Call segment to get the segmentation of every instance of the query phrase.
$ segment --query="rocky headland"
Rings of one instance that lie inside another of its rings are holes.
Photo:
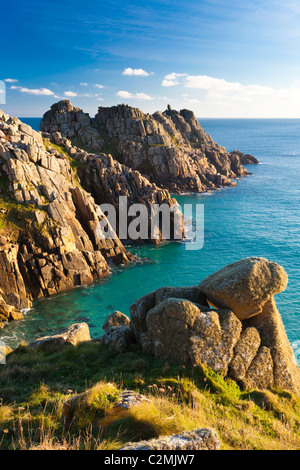
[[[140,173],[151,182],[172,192],[201,192],[227,186],[235,185],[234,179],[249,174],[243,165],[259,163],[255,157],[236,151],[229,153],[215,142],[201,127],[193,112],[185,109],[180,111],[172,110],[170,105],[165,112],[158,111],[152,115],[143,113],[140,109],[124,105],[109,107],[99,107],[98,112],[93,119],[79,108],[73,107],[69,100],[65,100],[52,105],[49,111],[44,114],[40,128],[42,132],[48,133],[55,139],[62,137],[70,140],[74,146],[95,153],[101,152],[110,154],[113,159],[131,169]],[[96,194],[97,183],[94,178],[92,185]],[[100,169],[95,168],[97,175]]]
[[[153,204],[171,207],[171,229],[170,238],[175,237],[175,217],[179,224],[180,238],[184,237],[183,219],[175,199],[171,197],[169,190],[178,192],[189,191],[201,192],[236,184],[232,179],[249,174],[242,164],[258,163],[255,158],[237,151],[229,154],[206,134],[191,111],[185,110],[178,112],[169,108],[163,113],[145,114],[140,110],[123,105],[107,108],[100,107],[96,116],[92,119],[80,109],[73,107],[68,100],[54,104],[41,121],[41,132],[37,132],[16,118],[0,112],[0,294],[0,326],[8,321],[22,318],[22,310],[30,307],[34,298],[51,295],[76,286],[86,285],[109,274],[109,263],[125,264],[134,258],[122,244],[132,239],[128,233],[120,239],[118,221],[112,238],[102,237],[99,229],[107,219],[98,205],[111,204],[121,216],[120,196],[126,197],[128,205],[141,204],[146,207],[149,221]],[[151,222],[145,240],[135,239],[135,242],[148,241],[159,245],[164,239],[160,225],[155,240],[150,232]]]

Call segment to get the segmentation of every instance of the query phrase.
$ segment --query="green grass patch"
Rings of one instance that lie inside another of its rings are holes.
[[[21,203],[12,198],[8,189],[9,183],[8,178],[2,175],[0,178],[0,233],[13,235],[14,232],[18,234],[20,230],[28,227],[31,223],[34,217],[34,213],[38,208],[33,204]]]
[[[145,439],[202,427],[213,427],[219,435],[223,449],[300,449],[300,399],[287,392],[277,390],[264,392],[256,390],[241,390],[235,382],[226,379],[204,367],[192,367],[166,362],[145,354],[134,344],[125,354],[114,354],[98,342],[81,343],[77,347],[65,346],[59,350],[48,352],[33,350],[24,345],[9,355],[5,366],[0,368],[0,448],[61,448],[76,449],[83,448],[118,449],[128,441]],[[134,390],[148,397],[150,402],[138,403],[126,416],[117,416],[105,426],[99,424],[110,412],[123,389]],[[87,398],[80,406],[80,411],[67,437],[64,433],[61,418],[63,403],[70,398],[88,390]]]

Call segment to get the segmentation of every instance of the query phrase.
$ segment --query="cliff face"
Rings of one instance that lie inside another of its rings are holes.
[[[108,260],[124,263],[133,258],[126,250],[116,235],[111,239],[103,239],[99,230],[99,224],[105,217],[92,196],[82,188],[70,157],[58,147],[43,139],[40,133],[36,132],[16,118],[6,115],[0,111],[0,263],[0,325],[9,320],[21,318],[21,309],[30,307],[33,298],[53,294],[63,290],[91,283],[97,278],[107,276],[109,272]]]
[[[90,149],[94,152],[102,152],[111,154],[113,158],[124,164],[132,170],[137,170],[151,182],[159,186],[175,192],[199,192],[235,184],[232,179],[249,174],[242,164],[259,163],[252,155],[245,155],[238,151],[227,153],[225,149],[214,142],[212,138],[203,130],[192,111],[186,110],[176,111],[169,108],[164,112],[157,112],[152,115],[144,114],[141,110],[124,105],[113,106],[109,108],[101,107],[93,120],[79,108],[74,108],[69,101],[63,101],[53,105],[50,110],[45,114],[41,123],[41,130],[51,134],[59,131],[62,136],[72,140],[73,144]]]
[[[174,216],[177,215],[179,222],[178,227],[179,231],[177,238],[182,238],[184,234],[183,219],[178,207],[176,200],[171,197],[168,190],[160,188],[154,183],[152,183],[144,176],[139,172],[130,168],[114,159],[110,154],[100,153],[91,153],[73,145],[70,139],[62,137],[61,133],[56,131],[51,134],[43,134],[50,137],[51,141],[63,148],[70,157],[76,167],[78,176],[81,184],[85,189],[91,193],[94,199],[97,204],[110,204],[116,209],[117,219],[117,225],[116,230],[119,235],[119,224],[118,224],[120,213],[124,213],[124,209],[120,207],[120,197],[126,197],[126,201],[128,207],[134,204],[142,204],[147,209],[148,223],[148,227],[147,234],[143,241],[149,241],[156,244],[162,242],[161,226],[159,226],[156,239],[151,239],[151,208],[153,204],[159,205],[163,204],[173,209],[170,211],[171,231],[171,238],[174,237]],[[130,233],[126,235],[123,230],[122,240],[126,240],[130,239]],[[124,228],[127,229],[131,219],[129,216]]]

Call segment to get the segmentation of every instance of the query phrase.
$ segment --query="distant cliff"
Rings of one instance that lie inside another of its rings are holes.
[[[250,155],[245,155],[238,151],[230,153],[216,143],[202,128],[192,111],[186,110],[176,111],[169,108],[164,112],[158,111],[152,115],[143,113],[140,109],[124,105],[109,107],[99,107],[98,112],[93,119],[79,108],[73,107],[68,99],[52,105],[50,110],[44,114],[41,124],[40,130],[53,135],[58,132],[64,137],[70,139],[75,146],[97,153],[102,152],[111,155],[114,159],[132,169],[138,171],[150,181],[173,192],[202,192],[236,184],[232,179],[249,174],[243,165],[247,164],[258,163],[257,159]]]

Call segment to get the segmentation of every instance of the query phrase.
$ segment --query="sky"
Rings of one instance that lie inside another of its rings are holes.
[[[148,113],[166,109],[168,103],[175,109],[191,108],[199,118],[300,118],[300,2],[296,0],[242,0],[148,0],[144,2],[133,0],[124,1],[96,0],[16,0],[2,4],[0,82],[0,108],[6,113],[20,117],[41,117],[56,101],[67,99],[94,117],[99,106],[111,106],[123,103],[139,108]]]

